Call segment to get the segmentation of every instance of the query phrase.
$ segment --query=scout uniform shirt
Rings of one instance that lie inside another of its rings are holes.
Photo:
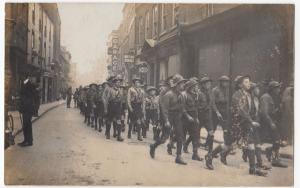
[[[131,105],[131,103],[144,103],[144,99],[145,95],[143,90],[141,88],[131,87],[130,89],[129,87],[127,99],[128,105]]]
[[[189,92],[184,91],[186,92],[182,92],[181,96],[179,96],[183,99],[181,99],[183,102],[183,114],[187,117],[189,115],[193,117],[194,118],[198,118],[197,112],[198,108],[197,102],[198,98],[198,94],[194,94]]]
[[[145,106],[147,111],[148,110],[159,110],[159,97],[157,96],[150,96],[146,97]]]
[[[170,89],[166,94],[161,97],[162,98],[161,102],[162,114],[165,122],[168,122],[169,120],[169,113],[178,113],[178,115],[181,115],[183,113],[183,109],[182,102],[180,98],[180,94],[182,93],[175,91],[174,89]]]
[[[218,87],[213,88],[212,93],[212,98],[213,102],[212,106],[214,111],[217,112],[219,111],[223,117],[224,116],[227,117],[227,112],[229,108],[228,104],[229,96],[229,89],[225,88],[225,89],[220,88],[220,86],[216,86]]]

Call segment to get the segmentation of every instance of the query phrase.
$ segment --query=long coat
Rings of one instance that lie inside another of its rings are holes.
[[[36,88],[34,84],[29,81],[26,84],[22,85],[20,92],[20,102],[19,111],[24,114],[25,113],[30,114],[28,115],[32,115],[35,113],[36,101],[37,101],[36,98],[38,96]]]

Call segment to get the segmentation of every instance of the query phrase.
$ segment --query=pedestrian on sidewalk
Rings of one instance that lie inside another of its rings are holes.
[[[67,108],[70,108],[70,104],[72,99],[72,87],[69,87],[67,91]]]
[[[24,141],[17,144],[22,147],[28,146],[32,146],[33,144],[32,124],[32,118],[35,112],[36,101],[35,96],[37,96],[37,90],[35,86],[32,82],[32,78],[28,76],[26,76],[26,78],[23,83],[21,87],[20,96],[20,106],[19,110],[22,115],[23,124],[22,126],[24,138]]]

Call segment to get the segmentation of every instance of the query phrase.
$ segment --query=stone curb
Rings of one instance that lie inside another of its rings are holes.
[[[61,105],[65,104],[67,102],[63,102],[61,103],[51,107],[50,108],[46,110],[37,117],[36,118],[32,120],[32,123],[36,122],[38,120],[48,112],[60,106]],[[16,136],[22,132],[22,129],[21,129],[19,130],[18,130],[14,136],[16,137]]]

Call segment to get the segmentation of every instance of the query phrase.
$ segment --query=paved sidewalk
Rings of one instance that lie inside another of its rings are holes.
[[[41,104],[39,110],[39,115],[38,117],[34,117],[32,118],[32,122],[34,122],[40,118],[49,111],[65,103],[65,100],[58,100],[60,101],[50,102],[52,103]],[[20,113],[17,111],[9,111],[8,113],[12,115],[14,120],[14,129],[15,133],[22,128],[21,120],[20,117]],[[20,132],[16,133],[19,134]]]

